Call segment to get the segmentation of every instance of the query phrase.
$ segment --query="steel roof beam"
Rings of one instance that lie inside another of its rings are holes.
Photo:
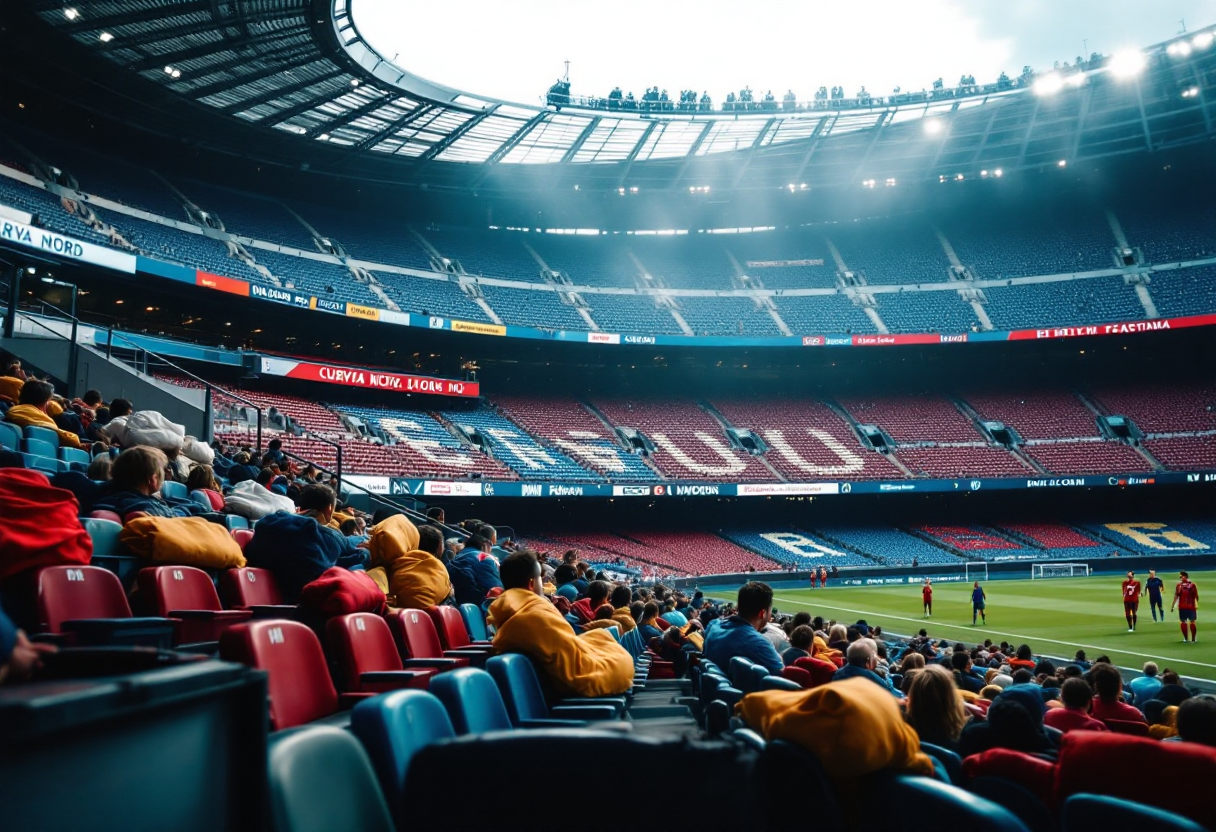
[[[594,116],[589,122],[568,150],[564,153],[560,163],[564,164],[572,161],[574,157],[602,121],[602,117]]]
[[[342,114],[309,130],[306,135],[310,138],[338,129],[393,103],[397,97],[394,93],[387,93],[360,106],[353,108]],[[346,92],[344,91],[337,95],[325,101],[340,97]],[[314,103],[313,107],[326,102],[319,100]]]
[[[432,160],[493,112],[498,107],[493,107],[482,112],[466,121],[426,151],[419,156],[420,167]]]
[[[173,52],[150,56],[127,64],[126,68],[135,72],[142,72],[160,67],[197,59],[224,52],[236,52],[243,49],[261,46],[304,34],[308,34],[306,30],[289,29],[276,31],[253,37],[246,37],[231,39],[225,39]],[[310,41],[309,46],[316,49]]]
[[[166,5],[161,5],[136,11],[122,12],[100,17],[91,17],[84,13],[75,20],[55,26],[60,30],[73,34],[81,32],[110,29],[139,23],[157,21],[210,10],[212,5],[208,0],[196,0],[192,2],[184,2]]]
[[[376,133],[371,134],[354,146],[353,150],[359,151],[371,149],[382,141],[392,136],[415,120],[437,109],[435,104],[425,104],[406,114]]]
[[[312,86],[327,82],[345,74],[344,70],[336,69],[331,72],[323,74],[314,78],[300,81],[253,97],[227,106],[216,108],[219,113],[230,115],[300,92]]]
[[[300,50],[308,54],[293,56],[284,63],[269,67],[234,78],[227,79],[185,91],[185,95],[196,100],[230,90],[251,83],[263,80],[285,72],[306,66],[323,60],[311,45],[301,45]],[[277,92],[270,100],[278,96]]]
[[[218,22],[211,19],[164,29],[150,29],[144,34],[132,37],[116,37],[111,41],[100,46],[104,49],[143,47],[150,44],[203,33],[230,26],[242,26],[301,16],[301,12],[297,10],[274,10],[255,15],[251,18],[230,22],[224,21]]]

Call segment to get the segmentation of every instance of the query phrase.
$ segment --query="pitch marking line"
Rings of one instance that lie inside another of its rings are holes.
[[[814,609],[825,609],[917,623],[922,627],[946,628],[974,633],[985,632],[987,628],[980,628],[964,625],[943,624],[931,619],[915,618],[834,606],[818,603],[812,603],[786,598],[774,598],[782,604],[793,604]],[[1156,661],[1164,661],[1160,655],[1142,653],[1111,646],[1100,647],[1095,645],[1069,642],[1038,636],[1030,636],[1007,632],[1003,632],[1008,637],[1028,642],[1045,642],[1102,652],[1115,651]],[[1167,660],[1177,663],[1216,669],[1216,665],[1179,658]]]

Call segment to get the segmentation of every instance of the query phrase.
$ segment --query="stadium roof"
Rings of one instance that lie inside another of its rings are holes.
[[[104,0],[77,3],[30,0],[25,4],[46,24],[125,72],[136,96],[150,84],[160,88],[156,99],[196,120],[206,113],[229,127],[207,132],[205,143],[233,153],[283,161],[285,156],[338,173],[442,189],[499,191],[564,189],[722,192],[775,188],[812,189],[944,180],[1137,153],[1208,140],[1213,135],[1210,79],[1216,60],[1210,29],[1152,47],[1125,78],[1112,63],[1019,86],[1002,85],[862,101],[814,102],[798,109],[730,113],[628,112],[572,107],[556,110],[489,99],[424,80],[386,60],[365,42],[350,16],[350,0]],[[261,134],[254,142],[233,121]]]

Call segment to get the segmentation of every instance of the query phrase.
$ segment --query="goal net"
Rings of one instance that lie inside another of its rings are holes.
[[[1032,579],[1071,577],[1084,577],[1090,575],[1090,566],[1085,563],[1034,563],[1032,567]]]
[[[968,582],[979,580],[987,581],[988,577],[988,562],[982,561],[980,562],[969,562],[965,564],[965,577]]]

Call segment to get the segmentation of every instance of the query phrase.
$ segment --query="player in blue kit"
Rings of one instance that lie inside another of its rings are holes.
[[[986,595],[977,580],[973,585],[972,597],[973,611],[973,627],[976,623],[977,613],[986,626],[986,614],[985,610],[986,602]]]
[[[1163,580],[1156,576],[1156,570],[1150,570],[1148,579],[1146,580],[1144,592],[1148,596],[1151,610],[1154,622],[1165,622],[1165,614],[1163,606],[1162,595],[1164,584]],[[1160,612],[1160,618],[1158,618],[1158,612]]]

